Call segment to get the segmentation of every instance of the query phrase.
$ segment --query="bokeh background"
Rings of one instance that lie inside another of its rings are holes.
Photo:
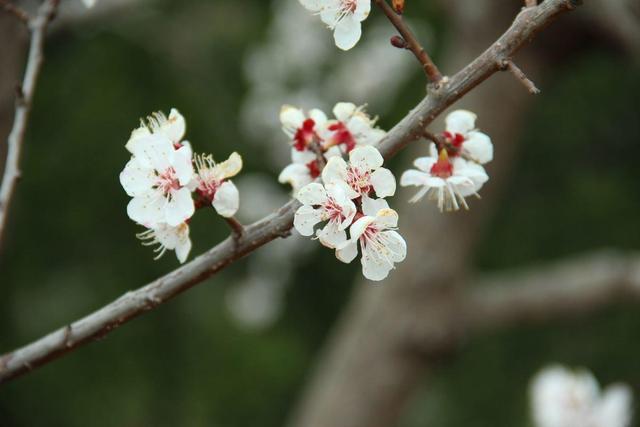
[[[178,267],[170,252],[158,262],[133,236],[141,230],[126,217],[127,198],[117,179],[128,157],[123,145],[140,118],[154,111],[177,107],[187,119],[189,139],[197,152],[211,152],[219,160],[238,150],[246,162],[237,183],[241,190],[241,220],[254,221],[287,200],[288,190],[277,183],[277,174],[288,162],[286,137],[279,131],[278,114],[282,102],[329,110],[336,101],[364,102],[383,128],[388,129],[424,96],[424,79],[410,54],[388,47],[391,26],[376,12],[365,23],[363,40],[351,53],[340,52],[332,45],[331,34],[293,0],[179,1],[103,1],[96,9],[86,13],[74,0],[63,1],[64,10],[47,43],[47,57],[23,154],[24,179],[20,182],[0,258],[0,353],[20,346]],[[281,426],[286,422],[315,366],[320,350],[359,277],[359,265],[342,265],[316,243],[293,236],[262,249],[171,302],[117,330],[105,338],[0,388],[0,426]],[[509,173],[494,185],[501,190],[468,264],[478,274],[523,267],[603,248],[634,252],[640,245],[640,122],[638,45],[593,20],[601,18],[589,3],[542,36],[531,49],[538,55],[532,71],[543,94],[529,101],[520,118]],[[589,367],[603,383],[623,381],[640,391],[640,307],[631,300],[586,317],[510,328],[465,340],[457,351],[442,358],[410,401],[398,426],[529,426],[527,386],[532,375],[549,361]],[[487,21],[481,30],[495,36],[501,33],[521,2],[498,1],[505,11],[460,11],[461,3],[408,0],[408,19],[438,61],[460,48],[460,34],[474,34],[465,22]],[[0,79],[6,88],[19,77],[25,34],[9,17],[0,17]],[[212,213],[198,212],[192,224],[193,258],[229,234],[225,224]],[[497,76],[499,90],[484,96],[488,111],[497,103],[514,102],[506,89],[510,76]],[[407,206],[410,192],[402,192],[391,201],[399,210],[422,209],[424,215],[438,215],[424,205]],[[0,122],[3,133],[11,123],[11,93],[3,93]],[[409,161],[409,153],[390,163],[397,175]],[[484,123],[479,109],[480,127],[489,131],[506,125],[499,120]],[[409,257],[430,257],[429,253],[414,251]]]

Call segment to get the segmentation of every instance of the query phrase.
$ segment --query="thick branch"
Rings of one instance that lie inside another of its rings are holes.
[[[47,28],[54,16],[60,0],[46,0],[40,7],[36,16],[28,21],[31,34],[31,39],[24,79],[19,89],[13,126],[8,138],[8,149],[6,163],[0,191],[0,243],[7,223],[8,212],[15,188],[21,174],[19,166],[20,155],[33,100],[37,82],[44,59],[43,52]]]
[[[593,311],[617,301],[640,300],[640,255],[609,252],[601,252],[568,260],[564,260],[553,265],[523,270],[485,278],[468,287],[473,291],[467,296],[466,309],[468,327],[473,330],[488,329],[520,323],[528,323]]]
[[[428,54],[404,21],[401,15],[397,14],[389,5],[386,0],[375,0],[376,3],[398,31],[406,44],[404,47],[412,52],[416,57],[422,66],[424,71],[431,83],[437,84],[443,78],[439,70]]]
[[[291,229],[295,210],[301,205],[296,201],[290,201],[276,213],[246,228],[244,236],[237,245],[229,238],[188,264],[140,289],[128,293],[117,300],[90,315],[0,358],[0,382],[6,381],[54,359],[106,334],[135,317],[154,308],[209,277],[233,262],[272,240],[287,233]],[[421,138],[426,127],[444,110],[498,70],[498,58],[510,57],[539,31],[547,25],[560,13],[573,9],[573,3],[569,0],[547,0],[538,7],[526,9],[520,13],[511,27],[498,41],[479,57],[453,77],[442,81],[440,86],[432,92],[398,124],[393,128],[381,142],[379,148],[385,158],[389,158],[413,141]]]

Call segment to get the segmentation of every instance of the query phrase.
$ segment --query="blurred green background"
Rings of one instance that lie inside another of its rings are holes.
[[[274,183],[281,166],[269,160],[287,139],[265,132],[262,138],[245,130],[252,122],[245,103],[253,84],[246,70],[249,54],[267,41],[280,8],[264,0],[145,2],[97,19],[73,22],[58,29],[51,38],[23,156],[24,177],[19,186],[0,263],[0,352],[20,346],[177,267],[173,253],[154,263],[150,249],[141,246],[133,235],[140,230],[125,216],[128,199],[117,178],[129,156],[123,146],[139,119],[154,111],[177,107],[188,120],[188,137],[197,151],[209,151],[221,160],[237,149],[245,159],[245,172],[260,172]],[[248,261],[243,260],[175,300],[117,330],[107,337],[0,388],[0,426],[282,426],[313,366],[324,339],[347,299],[359,266],[338,264],[330,251],[317,251],[292,261],[291,285],[283,290],[284,306],[273,323],[261,328],[242,327],[228,309],[228,290],[247,277]],[[519,158],[495,217],[485,231],[474,263],[482,272],[517,267],[604,247],[634,250],[640,246],[640,171],[639,68],[620,53],[594,42],[556,70],[535,103],[523,130]],[[635,305],[616,306],[591,318],[524,328],[516,327],[466,342],[461,352],[442,363],[429,385],[416,396],[401,424],[405,427],[529,426],[526,387],[532,375],[549,361],[589,367],[604,384],[621,380],[640,390],[639,340],[640,312]],[[379,124],[388,129],[419,100],[423,82],[416,66],[397,89],[393,102],[378,100],[368,107],[373,114],[384,111]],[[192,226],[193,258],[226,236],[227,228],[215,215],[198,214]],[[411,4],[418,23],[430,23],[429,38],[446,40],[450,29],[445,13],[427,1]],[[324,67],[349,59],[336,49],[328,51]],[[309,79],[283,79],[293,90]],[[277,126],[277,109],[262,112]],[[381,17],[375,16],[364,26],[374,25]],[[339,99],[322,99],[329,106]],[[329,43],[331,33],[321,30]]]

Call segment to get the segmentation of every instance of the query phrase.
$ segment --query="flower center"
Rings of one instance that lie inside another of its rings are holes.
[[[342,222],[346,217],[343,212],[342,207],[337,203],[333,197],[329,197],[327,201],[324,206],[326,216],[328,217],[328,220],[335,222]]]
[[[340,9],[343,14],[347,14],[354,13],[356,9],[358,0],[342,0]]]
[[[170,167],[162,173],[158,175],[156,183],[156,187],[163,192],[164,195],[167,196],[173,191],[180,189],[180,184],[178,178],[177,178],[175,169],[172,167]]]
[[[294,148],[299,151],[302,151],[306,149],[306,147],[312,143],[316,135],[314,128],[315,128],[315,121],[309,118],[304,121],[302,127],[298,128],[294,136]]]
[[[449,156],[454,157],[459,155],[463,144],[466,140],[463,134],[457,133],[453,133],[446,131],[441,134],[447,144],[453,147],[455,149],[447,149]]]
[[[356,141],[352,134],[348,129],[344,123],[340,122],[328,126],[328,130],[335,132],[334,133],[331,139],[330,146],[344,144],[346,149],[347,153],[354,149],[356,145]]]
[[[347,182],[352,189],[360,194],[368,194],[372,191],[372,186],[370,180],[370,174],[368,171],[362,172],[357,168],[350,166],[347,172]]]
[[[449,160],[448,153],[446,149],[442,149],[436,163],[434,163],[430,170],[431,175],[444,179],[451,177],[453,174],[453,166]]]

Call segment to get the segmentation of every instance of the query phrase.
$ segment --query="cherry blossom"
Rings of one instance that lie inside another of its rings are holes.
[[[380,281],[386,278],[391,270],[395,268],[394,264],[403,261],[406,256],[406,242],[396,230],[398,221],[398,214],[394,210],[389,208],[385,200],[381,199],[363,199],[362,208],[364,214],[352,224],[349,231],[350,239],[338,245],[335,256],[342,262],[349,263],[358,255],[358,242],[362,253],[361,260],[363,275],[368,279],[374,281]]]
[[[128,142],[125,146],[132,154],[135,150],[135,146],[138,142],[143,141],[152,135],[161,135],[170,140],[176,149],[186,146],[190,149],[190,145],[188,141],[183,141],[186,130],[186,121],[176,108],[172,108],[168,117],[163,112],[156,112],[149,116],[146,122],[142,120],[140,126],[132,132]]]
[[[361,37],[361,23],[368,17],[371,7],[371,0],[300,0],[300,3],[309,10],[315,13],[319,13],[322,20],[328,27],[334,31],[334,39],[337,47],[343,50],[348,50],[355,46]]]
[[[321,166],[319,163],[317,154],[310,150],[299,151],[294,148],[291,152],[292,162],[283,169],[278,177],[278,181],[283,184],[291,184],[294,197],[301,188],[310,183],[320,176],[321,170]],[[326,162],[330,157],[341,156],[340,148],[336,147],[332,147],[323,154]]]
[[[189,227],[187,223],[182,223],[176,226],[170,226],[166,224],[160,224],[143,232],[136,235],[139,239],[143,241],[143,245],[148,246],[158,245],[154,252],[157,252],[156,260],[163,256],[167,250],[175,250],[176,256],[181,263],[185,262],[191,249],[192,245],[189,235]]]
[[[489,136],[475,129],[475,123],[478,116],[472,112],[465,110],[456,110],[446,116],[446,130],[442,135],[445,141],[456,149],[450,150],[448,154],[452,157],[462,154],[476,162],[484,165],[493,159],[493,146]]]
[[[227,179],[236,175],[241,171],[243,164],[241,156],[237,153],[233,152],[226,161],[216,164],[211,155],[201,155],[195,156],[194,161],[197,172],[192,186],[199,197],[198,203],[203,204],[211,204],[218,214],[224,217],[233,217],[239,208],[239,193],[235,184]]]
[[[422,157],[415,160],[414,165],[418,168],[405,171],[401,177],[400,186],[414,186],[421,187],[418,193],[409,201],[414,203],[420,200],[426,195],[431,199],[437,201],[438,208],[442,211],[458,210],[461,206],[468,209],[465,197],[472,195],[476,195],[482,186],[489,178],[483,167],[473,162],[465,160],[460,157],[450,158],[446,149],[442,149],[438,155],[435,144],[431,144],[430,149],[431,155],[427,157]]]
[[[319,142],[318,131],[324,127],[328,121],[325,113],[318,109],[313,109],[309,111],[308,115],[301,109],[289,105],[285,105],[281,108],[280,115],[280,119],[284,133],[290,138],[293,146],[297,151],[304,151],[310,149],[313,143]]]
[[[132,146],[133,156],[119,176],[121,184],[129,196],[133,197],[127,207],[127,213],[131,219],[150,228],[162,222],[174,227],[190,218],[194,212],[194,203],[191,196],[191,192],[187,186],[193,178],[194,174],[191,159],[191,149],[185,146],[176,150],[171,141],[163,134],[158,133],[140,137]]]
[[[629,427],[631,420],[632,393],[627,385],[615,384],[601,390],[596,380],[591,373],[585,370],[571,371],[561,366],[552,366],[546,368],[535,377],[531,385],[531,404],[533,419],[536,427]]]
[[[319,183],[311,183],[299,190],[297,198],[303,205],[296,211],[294,219],[294,226],[299,233],[304,236],[310,236],[314,234],[314,228],[318,223],[328,221],[322,229],[317,231],[317,236],[322,244],[330,248],[334,248],[347,240],[346,228],[351,224],[356,213],[356,206],[347,196],[342,187],[333,185],[324,186]]]
[[[376,120],[371,118],[364,110],[364,106],[359,107],[352,103],[340,102],[335,105],[333,112],[336,119],[328,122],[324,128],[320,131],[323,139],[325,147],[340,146],[344,152],[349,152],[358,146],[369,145],[376,145],[387,133],[383,130],[375,127]]]
[[[382,198],[395,195],[396,181],[391,171],[381,166],[384,160],[379,151],[374,146],[365,146],[356,148],[349,153],[349,164],[340,157],[331,157],[322,172],[322,178],[326,185],[333,183],[344,187],[349,198],[353,199],[358,197],[369,198],[374,191],[378,198]]]

